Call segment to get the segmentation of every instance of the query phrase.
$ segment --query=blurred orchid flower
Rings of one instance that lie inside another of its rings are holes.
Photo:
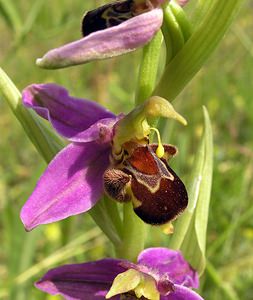
[[[39,225],[54,222],[87,211],[95,205],[105,191],[110,197],[117,201],[122,202],[132,201],[135,213],[144,221],[150,224],[163,224],[175,218],[187,206],[188,198],[184,185],[172,169],[167,165],[167,159],[176,154],[177,150],[173,145],[148,144],[148,139],[151,129],[147,121],[148,116],[162,116],[177,119],[184,123],[185,121],[173,108],[171,104],[161,97],[152,97],[125,116],[121,115],[117,116],[96,103],[88,100],[72,98],[64,88],[53,84],[35,84],[26,88],[23,93],[23,103],[27,108],[31,108],[39,115],[50,122],[54,129],[71,143],[58,153],[48,166],[46,170],[39,180],[31,196],[22,208],[21,217],[26,229],[30,230]]]
[[[83,19],[82,26],[82,30],[84,37],[81,39],[51,50],[42,57],[36,60],[37,65],[43,68],[50,69],[62,68],[85,63],[94,60],[109,58],[127,53],[145,45],[152,39],[161,26],[163,21],[163,12],[160,5],[169,0],[123,0],[110,3],[88,12]],[[183,5],[187,1],[178,1]]]
[[[184,6],[190,1],[188,0],[177,0],[177,1],[180,6]]]
[[[140,253],[136,264],[122,259],[111,259],[109,258],[96,261],[79,264],[65,265],[51,270],[46,273],[41,280],[35,284],[37,288],[52,295],[61,295],[68,300],[78,300],[121,299],[178,300],[204,300],[198,294],[191,290],[191,288],[198,288],[199,284],[198,275],[184,259],[180,252],[171,250],[166,248],[149,248]]]

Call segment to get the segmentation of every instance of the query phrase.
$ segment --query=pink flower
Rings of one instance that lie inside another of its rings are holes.
[[[171,107],[165,99],[159,104],[157,99],[154,107],[150,101],[146,101],[146,107],[138,107],[126,116],[121,115],[117,116],[96,103],[85,99],[72,98],[64,88],[53,84],[35,84],[26,88],[23,93],[23,102],[26,107],[32,109],[43,118],[49,121],[56,131],[71,143],[60,151],[50,163],[38,182],[33,192],[21,210],[21,219],[28,231],[39,225],[54,222],[87,211],[93,207],[101,197],[104,191],[113,199],[120,202],[132,202],[135,213],[145,222],[152,224],[163,224],[173,219],[184,210],[188,202],[188,197],[184,184],[167,163],[167,159],[175,155],[178,149],[171,145],[163,145],[164,152],[159,158],[156,154],[157,144],[143,144],[143,138],[148,139],[149,129],[148,123],[140,121],[145,119],[145,113],[153,115],[155,113],[170,117]],[[142,144],[139,143],[138,138],[134,141],[135,134],[142,139]],[[137,125],[133,117],[141,113],[141,118],[137,117]],[[124,139],[120,141],[114,140],[121,135]],[[169,114],[165,113],[169,105]],[[172,110],[173,117],[178,116]]]
[[[141,252],[139,256],[136,264],[122,259],[111,259],[109,258],[96,261],[79,264],[66,265],[50,270],[36,283],[36,287],[47,293],[54,295],[61,295],[67,300],[93,300],[112,299],[116,300],[123,299],[140,299],[181,300],[204,300],[198,294],[191,290],[191,288],[198,288],[199,284],[198,275],[184,259],[180,252],[164,248],[150,248]]]
[[[87,13],[83,19],[82,30],[85,36],[81,39],[52,50],[51,50],[42,57],[37,60],[37,65],[44,68],[51,69],[62,68],[85,63],[94,60],[109,58],[133,51],[138,48],[143,46],[149,42],[160,28],[163,21],[163,12],[160,5],[167,0],[125,0],[111,3],[98,8]]]

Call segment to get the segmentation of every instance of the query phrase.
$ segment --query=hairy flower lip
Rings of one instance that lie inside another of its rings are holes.
[[[137,48],[147,44],[161,27],[163,19],[163,11],[159,7],[148,12],[139,15],[124,22],[119,25],[95,32],[81,39],[65,45],[61,47],[53,49],[48,52],[41,58],[37,59],[36,64],[40,67],[50,69],[64,68],[70,66],[86,63],[93,60],[109,58],[127,53],[133,51]]]
[[[133,269],[141,272],[145,275],[150,276],[155,280],[157,288],[162,300],[180,300],[184,299],[193,300],[204,300],[196,293],[189,288],[198,288],[199,284],[197,274],[184,259],[180,252],[164,248],[149,248],[140,253],[136,264],[122,259],[112,259],[108,258],[96,261],[79,264],[67,265],[50,270],[35,284],[38,289],[53,295],[61,294],[65,299],[78,300],[82,300],[105,299],[105,296],[111,287],[112,283],[116,276],[128,270]],[[164,284],[166,280],[173,285]],[[174,292],[170,291],[172,286],[174,287]],[[111,299],[119,299],[119,295]]]

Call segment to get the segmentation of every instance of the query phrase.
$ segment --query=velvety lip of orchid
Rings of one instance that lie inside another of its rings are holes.
[[[36,283],[36,287],[43,291],[53,295],[61,295],[68,300],[132,299],[169,300],[204,300],[197,293],[191,290],[191,288],[198,288],[199,284],[198,275],[189,265],[184,259],[180,252],[163,248],[150,248],[141,252],[139,256],[136,264],[120,259],[104,259],[96,261],[79,264],[66,265],[50,270]]]
[[[27,230],[30,230],[39,225],[54,222],[65,218],[69,216],[81,213],[90,209],[99,199],[103,192],[103,174],[109,164],[110,144],[113,128],[118,119],[115,115],[96,103],[88,100],[72,98],[64,88],[53,84],[35,84],[26,88],[23,93],[23,102],[25,106],[34,110],[42,117],[50,122],[56,131],[62,136],[71,142],[71,143],[58,153],[50,163],[38,182],[35,189],[30,197],[23,207],[21,213],[21,219]]]
[[[81,39],[57,48],[53,49],[48,52],[41,58],[37,59],[36,64],[42,68],[53,69],[62,68],[85,63],[94,60],[109,58],[127,53],[133,51],[138,48],[143,46],[149,42],[160,28],[163,20],[163,11],[159,8],[155,8],[150,11],[140,14],[118,25],[94,32],[89,35],[84,37]]]

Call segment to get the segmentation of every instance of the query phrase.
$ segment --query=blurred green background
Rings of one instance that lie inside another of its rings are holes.
[[[177,145],[181,154],[172,162],[175,169],[185,180],[190,171],[202,128],[202,104],[207,106],[212,122],[214,134],[214,173],[207,241],[207,270],[202,277],[201,293],[205,299],[219,300],[226,299],[238,299],[253,300],[253,187],[252,183],[253,169],[253,34],[252,20],[253,10],[252,1],[245,1],[245,5],[216,51],[198,74],[174,103],[178,111],[185,116],[189,124],[186,128],[170,123],[164,138]],[[49,268],[65,263],[95,259],[111,255],[111,249],[106,239],[87,214],[71,218],[59,223],[41,227],[29,233],[25,232],[19,218],[19,210],[31,192],[38,178],[46,166],[5,103],[0,99],[0,282],[0,299],[59,299],[42,294],[33,287],[33,283]],[[111,60],[92,63],[78,67],[54,71],[41,70],[34,65],[35,59],[50,49],[80,37],[80,19],[85,10],[93,8],[106,1],[54,0],[0,0],[0,65],[8,74],[20,90],[32,83],[55,82],[64,86],[75,96],[92,99],[101,103],[116,113],[129,111],[133,107],[134,92],[136,85],[141,51]],[[166,245],[166,238],[154,229],[148,245]]]

